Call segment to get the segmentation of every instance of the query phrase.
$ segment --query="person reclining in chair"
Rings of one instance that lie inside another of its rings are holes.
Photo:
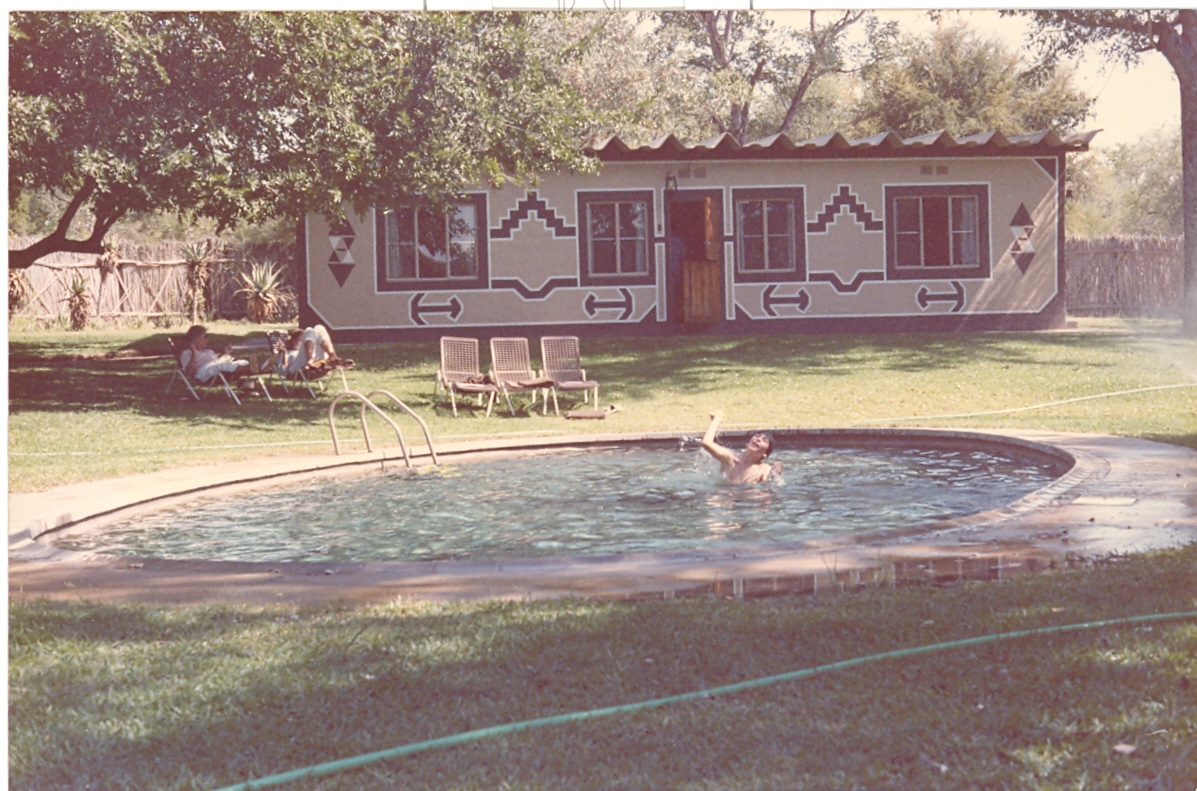
[[[776,462],[771,465],[763,461],[772,453],[773,445],[771,437],[764,433],[756,433],[751,436],[743,451],[738,454],[715,441],[717,430],[723,419],[722,413],[717,411],[710,413],[711,421],[702,440],[702,447],[720,462],[723,475],[728,482],[735,485],[764,482],[780,475],[782,471],[781,462]]]
[[[226,379],[232,380],[238,377],[255,373],[254,367],[248,360],[234,359],[231,355],[231,346],[226,346],[221,353],[207,348],[207,329],[200,325],[193,325],[188,330],[184,337],[185,347],[180,356],[180,363],[187,375],[200,382],[206,382],[214,377],[218,372],[226,375]]]
[[[328,330],[322,325],[316,325],[308,328],[292,330],[282,343],[283,349],[273,348],[274,355],[272,359],[280,374],[287,377],[295,377],[299,372],[307,367],[318,367],[323,366],[353,368],[353,361],[338,358]]]

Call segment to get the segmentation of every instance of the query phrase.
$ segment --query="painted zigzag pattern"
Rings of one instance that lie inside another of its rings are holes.
[[[838,192],[830,203],[826,204],[823,211],[817,216],[815,221],[808,223],[807,233],[826,233],[836,216],[846,207],[864,227],[865,231],[881,231],[885,228],[883,222],[874,218],[873,214],[852,193],[849,185],[841,185]]]
[[[567,237],[577,237],[577,228],[568,226],[562,218],[557,216],[554,210],[547,205],[544,200],[540,199],[536,191],[528,191],[525,199],[521,200],[502,222],[499,227],[490,230],[490,239],[510,239],[515,229],[534,212],[553,232],[554,238]]]

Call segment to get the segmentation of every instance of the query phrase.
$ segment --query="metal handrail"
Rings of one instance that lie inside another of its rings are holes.
[[[366,409],[370,409],[390,425],[395,432],[407,467],[412,467],[411,458],[399,426],[370,399],[377,395],[388,396],[419,423],[424,433],[434,465],[439,465],[428,428],[425,422],[400,400],[392,394],[384,390],[373,391],[367,396],[357,392],[346,390],[336,396],[330,404],[328,412],[329,425],[336,454],[341,454],[334,418],[335,409],[339,402],[348,397],[356,398],[361,404],[359,417],[366,445],[367,452],[372,452],[372,445],[366,421]]]
[[[417,422],[422,429],[433,464],[439,466],[438,461],[430,431],[425,421],[414,411],[391,392],[379,389],[371,392],[366,396],[367,402],[374,407],[373,400],[375,396],[386,396]],[[364,422],[365,408],[365,403],[362,407],[362,417]],[[374,411],[378,411],[377,406]]]

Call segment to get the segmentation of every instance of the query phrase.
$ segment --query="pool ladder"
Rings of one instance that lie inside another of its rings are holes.
[[[386,396],[405,412],[417,421],[423,431],[433,464],[440,465],[428,427],[424,420],[393,394],[385,390],[374,390],[367,395],[347,390],[337,395],[330,404],[328,411],[328,417],[335,453],[341,454],[334,418],[334,411],[339,402],[346,398],[355,399],[360,402],[360,420],[368,453],[373,451],[366,420],[367,409],[371,410],[389,424],[395,432],[407,467],[412,467],[410,455],[399,426],[372,401],[377,396]]]

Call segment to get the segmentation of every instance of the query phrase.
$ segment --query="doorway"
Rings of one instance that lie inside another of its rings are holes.
[[[667,197],[666,210],[667,223],[666,256],[667,316],[669,323],[679,325],[699,325],[719,322],[722,314],[723,290],[720,198],[698,191],[673,192]]]

